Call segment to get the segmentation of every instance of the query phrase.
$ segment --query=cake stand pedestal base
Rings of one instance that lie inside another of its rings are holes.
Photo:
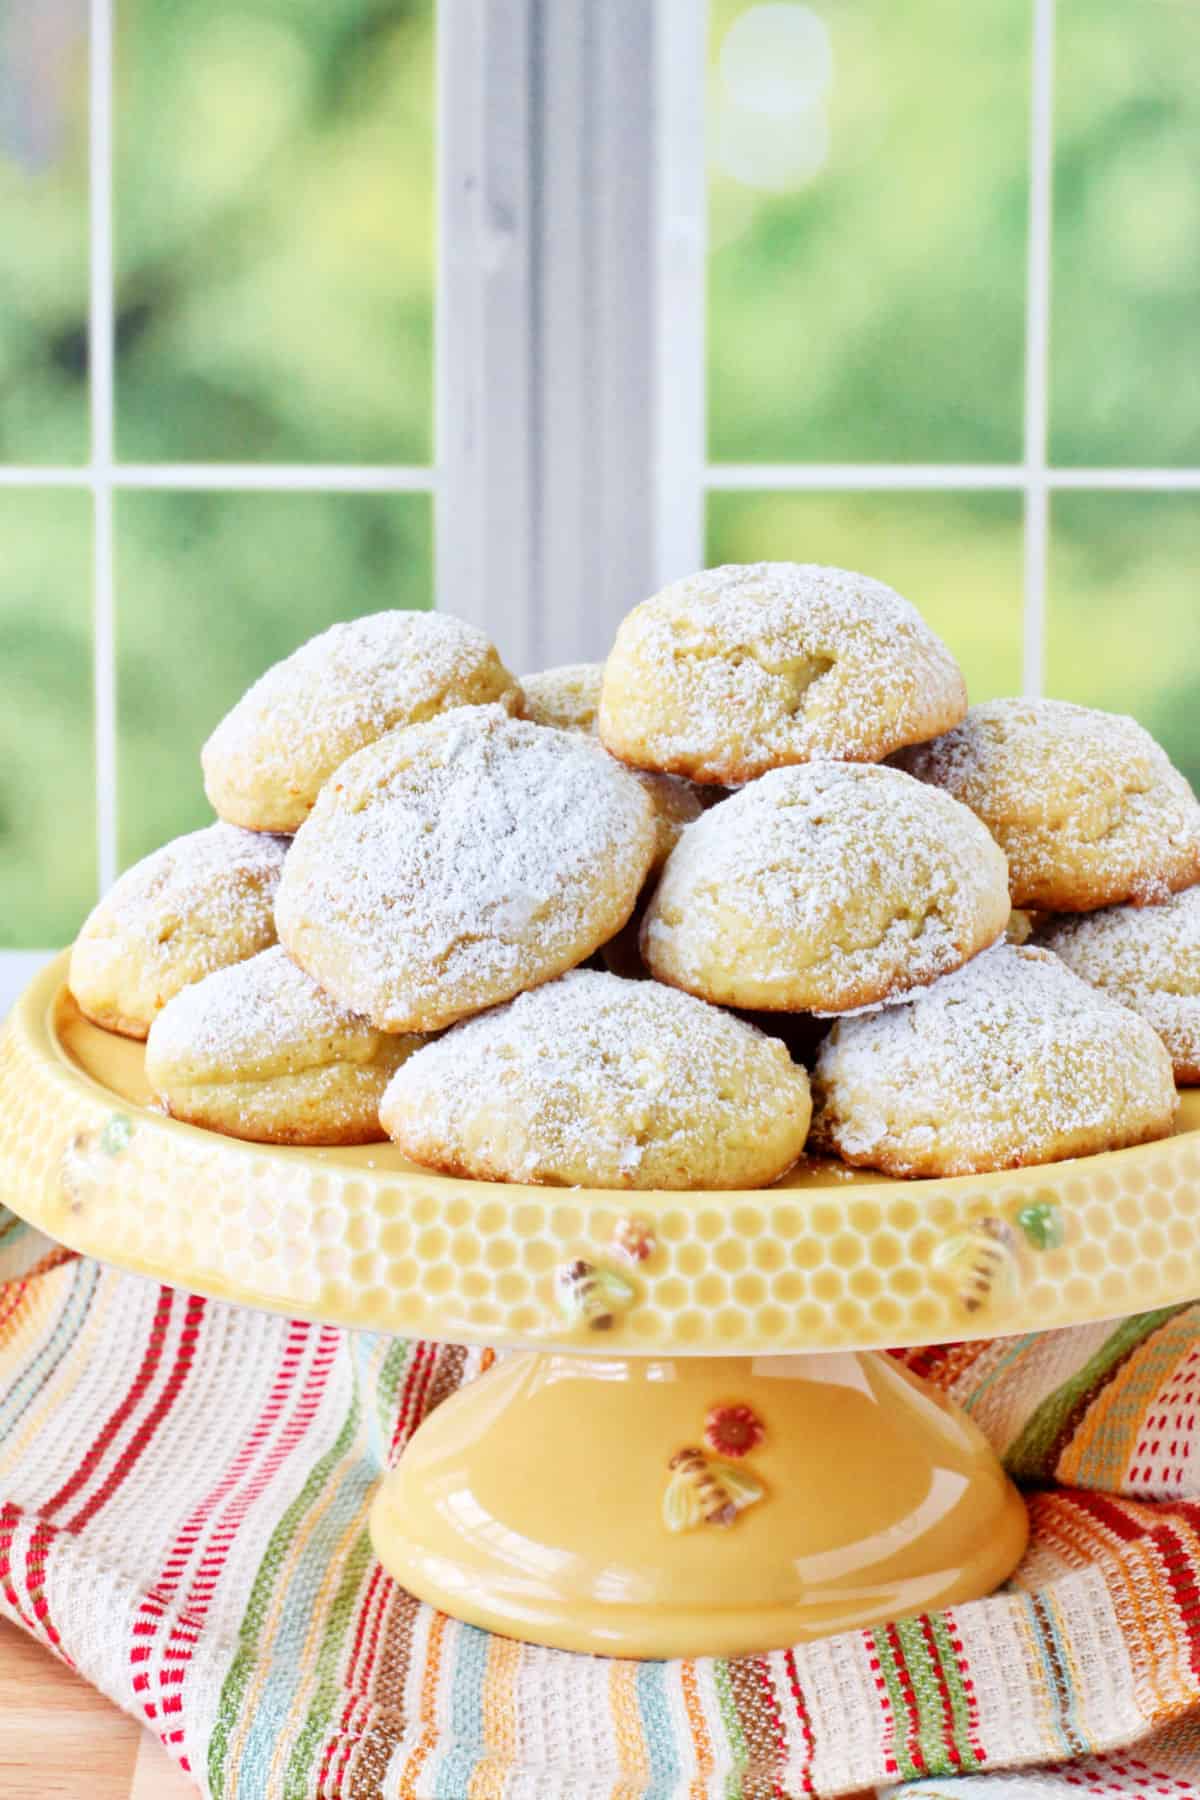
[[[1019,1560],[1028,1534],[1024,1505],[979,1430],[951,1403],[882,1353],[843,1352],[782,1357],[698,1358],[521,1352],[444,1403],[423,1423],[377,1497],[372,1514],[373,1546],[387,1570],[414,1594],[461,1620],[516,1638],[575,1651],[644,1658],[752,1653],[981,1597],[1005,1579]]]

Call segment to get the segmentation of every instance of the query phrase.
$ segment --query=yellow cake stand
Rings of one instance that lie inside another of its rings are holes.
[[[517,1349],[423,1423],[375,1502],[372,1535],[382,1562],[413,1592],[470,1623],[566,1649],[639,1656],[757,1651],[983,1595],[1009,1574],[1025,1543],[1025,1509],[984,1439],[960,1411],[877,1349],[1098,1320],[1200,1295],[1200,1091],[1184,1095],[1175,1137],[1121,1152],[982,1178],[897,1182],[810,1162],[767,1191],[632,1194],[477,1183],[418,1170],[389,1145],[312,1151],[250,1145],[169,1120],[150,1108],[141,1046],[94,1029],[73,1006],[61,958],[31,984],[0,1038],[0,1202],[71,1249],[209,1296],[352,1327]]]

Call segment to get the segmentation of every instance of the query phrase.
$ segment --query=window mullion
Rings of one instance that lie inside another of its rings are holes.
[[[707,9],[691,0],[656,0],[656,312],[654,364],[655,510],[654,588],[701,568],[705,559],[705,503],[707,436],[706,321],[707,257],[707,176],[705,126]]]
[[[676,92],[675,119],[701,117],[704,8],[619,0],[443,0],[440,23],[442,184],[439,360],[438,604],[484,624],[521,668],[605,654],[618,618],[657,584],[665,505],[688,517],[689,567],[698,559],[703,477],[702,250],[697,248],[695,211],[665,239],[664,202],[681,214],[679,195],[658,177],[664,66],[683,33],[696,42],[684,78],[698,90],[685,105]],[[695,364],[665,436],[662,367],[680,370],[689,356]],[[701,294],[701,333],[670,338],[688,282]],[[691,136],[670,149],[675,175],[697,148]],[[672,305],[663,306],[665,268]]]
[[[1024,409],[1024,466],[1025,480],[1024,553],[1023,688],[1027,694],[1040,695],[1044,686],[1046,597],[1049,547],[1049,496],[1047,476],[1050,363],[1050,294],[1052,241],[1054,0],[1034,0],[1031,66],[1028,258],[1026,276],[1026,355]]]
[[[501,640],[506,658],[524,668],[535,658],[533,492],[533,187],[531,70],[537,0],[442,0],[438,10],[439,220],[436,381],[436,581],[438,606],[475,622]]]

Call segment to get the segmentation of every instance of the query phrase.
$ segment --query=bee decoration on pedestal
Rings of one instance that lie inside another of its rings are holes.
[[[679,1533],[702,1525],[731,1526],[741,1512],[762,1499],[766,1493],[762,1483],[747,1471],[709,1457],[699,1448],[687,1447],[673,1454],[667,1465],[672,1474],[663,1499],[663,1521],[669,1531]]]

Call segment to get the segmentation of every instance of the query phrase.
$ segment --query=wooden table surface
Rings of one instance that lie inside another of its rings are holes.
[[[197,1800],[198,1789],[169,1758],[156,1739],[18,1629],[0,1621],[0,1795],[5,1800]]]

